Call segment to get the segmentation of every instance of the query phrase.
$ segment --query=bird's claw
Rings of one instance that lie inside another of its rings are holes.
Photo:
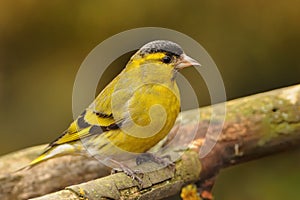
[[[126,174],[128,176],[132,178],[132,180],[136,180],[138,183],[140,188],[141,186],[142,188],[143,182],[142,178],[141,178],[137,175],[139,174],[143,175],[143,172],[141,170],[137,169],[130,169],[129,167],[122,165],[120,165],[120,168],[114,168],[111,170],[111,174],[116,174],[114,173],[122,172]]]

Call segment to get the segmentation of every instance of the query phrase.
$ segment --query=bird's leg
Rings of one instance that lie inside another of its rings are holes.
[[[128,166],[123,163],[119,162],[115,160],[109,159],[113,162],[119,166],[119,168],[114,168],[111,170],[111,174],[114,174],[119,172],[123,172],[128,176],[132,178],[132,180],[136,180],[139,184],[141,187],[143,184],[142,177],[141,179],[138,175],[138,174],[142,174],[143,176],[143,172],[140,170],[136,169],[132,169],[128,167]]]
[[[136,157],[136,163],[137,165],[141,165],[143,163],[151,161],[156,163],[159,164],[170,167],[174,167],[175,164],[171,161],[171,157],[168,155],[166,155],[161,157],[154,155],[156,154],[148,153],[143,153]]]

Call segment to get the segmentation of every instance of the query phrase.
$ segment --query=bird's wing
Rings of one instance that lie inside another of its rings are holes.
[[[72,122],[68,128],[64,133],[49,144],[48,149],[52,147],[57,145],[71,142],[88,137],[88,136],[96,134],[100,134],[104,131],[109,130],[109,128],[114,128],[118,126],[114,125],[121,120],[115,120],[112,112],[111,103],[111,98],[114,87],[119,78],[118,75],[113,81],[108,84],[104,90],[100,93],[90,106],[86,109],[84,111],[76,120]]]

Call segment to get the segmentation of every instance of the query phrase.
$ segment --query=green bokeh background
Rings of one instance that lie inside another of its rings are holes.
[[[133,28],[149,26],[163,27],[176,30],[188,35],[198,41],[210,54],[216,63],[223,77],[228,99],[232,99],[260,92],[295,84],[300,82],[300,1],[296,0],[239,1],[235,0],[219,1],[215,0],[207,1],[202,0],[184,1],[175,0],[155,1],[123,1],[47,1],[19,0],[13,1],[3,0],[0,4],[0,125],[0,154],[4,154],[18,149],[51,141],[61,133],[72,120],[72,88],[76,73],[82,62],[89,52],[102,41],[115,34]],[[300,154],[299,149],[227,169],[222,172],[214,189],[216,199],[231,200],[247,200],[260,199],[269,200],[298,199],[300,183]],[[126,59],[120,59],[115,68],[110,69],[101,80],[100,88],[111,79],[123,66]],[[207,94],[203,94],[201,105],[206,105],[210,102]],[[192,70],[183,73],[193,79]]]

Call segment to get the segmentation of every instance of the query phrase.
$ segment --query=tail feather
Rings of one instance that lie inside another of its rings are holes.
[[[75,142],[73,143],[67,143],[55,146],[49,148],[45,151],[39,156],[37,158],[30,162],[29,166],[33,166],[40,163],[45,161],[51,158],[68,154],[82,153],[84,148],[83,147],[81,143],[82,142]]]

